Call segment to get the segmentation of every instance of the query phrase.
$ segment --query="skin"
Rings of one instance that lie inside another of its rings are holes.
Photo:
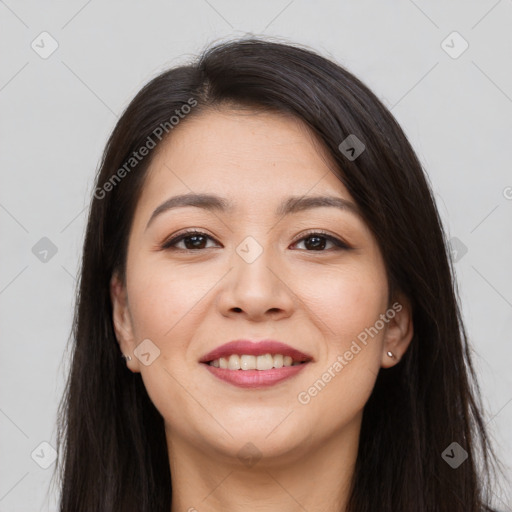
[[[133,357],[126,365],[133,372],[140,372],[148,394],[165,421],[173,494],[172,511],[339,511],[345,508],[356,457],[363,408],[370,395],[379,370],[398,363],[413,335],[410,305],[404,296],[393,297],[403,308],[328,382],[306,405],[296,398],[314,384],[359,335],[391,307],[384,262],[375,239],[360,215],[330,207],[316,208],[278,218],[273,211],[289,195],[331,195],[355,202],[334,172],[328,155],[300,120],[279,114],[224,109],[202,113],[179,124],[155,154],[131,225],[124,283],[114,275],[111,282],[114,326],[122,353]],[[294,377],[264,389],[242,389],[215,378],[198,359],[217,346],[239,338],[280,340],[312,356],[314,360]],[[191,192],[215,193],[236,203],[233,213],[212,212],[189,206],[161,213],[145,228],[154,210],[170,197]],[[179,250],[161,249],[162,244],[188,227],[208,234],[199,250],[184,241],[176,243]],[[353,250],[336,249],[328,240],[324,248],[316,249],[306,236],[321,229],[349,244]],[[235,250],[248,235],[256,239],[264,252],[249,264]],[[135,357],[136,347],[146,338],[161,352],[148,366]],[[258,455],[249,463],[238,456],[240,451]],[[394,360],[385,354],[389,349],[397,356]]]

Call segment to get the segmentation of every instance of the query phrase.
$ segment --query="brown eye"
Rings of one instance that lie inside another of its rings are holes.
[[[313,232],[302,238],[296,242],[294,244],[305,241],[305,246],[308,251],[325,252],[326,245],[330,243],[330,244],[334,245],[334,250],[343,249],[351,249],[346,243],[341,240],[326,233],[320,232]]]
[[[192,250],[199,250],[209,248],[205,246],[208,239],[213,240],[208,234],[196,231],[189,231],[191,232],[186,232],[179,235],[166,242],[162,245],[162,249]],[[184,247],[177,247],[177,243],[184,242]]]

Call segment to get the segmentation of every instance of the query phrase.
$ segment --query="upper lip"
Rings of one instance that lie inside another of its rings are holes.
[[[234,340],[216,348],[204,355],[200,360],[201,363],[207,363],[223,357],[227,357],[233,354],[244,355],[252,355],[256,356],[270,353],[271,355],[280,354],[284,356],[290,356],[294,362],[310,361],[313,357],[284,343],[272,340],[251,341],[249,340]]]

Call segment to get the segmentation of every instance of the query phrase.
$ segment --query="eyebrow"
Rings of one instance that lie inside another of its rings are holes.
[[[145,228],[146,230],[155,218],[163,213],[173,209],[185,207],[194,207],[203,209],[209,211],[217,211],[221,213],[232,212],[234,208],[234,204],[230,201],[222,197],[212,194],[190,193],[172,197],[168,199],[156,208],[153,212]],[[340,197],[332,196],[290,196],[278,206],[275,212],[276,216],[284,216],[300,212],[314,208],[325,207],[333,207],[356,215],[361,216],[359,209],[354,203]]]

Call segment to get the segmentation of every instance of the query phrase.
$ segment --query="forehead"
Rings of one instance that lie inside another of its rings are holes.
[[[150,166],[141,198],[142,203],[154,203],[165,199],[170,193],[215,192],[231,198],[235,205],[248,202],[264,204],[277,203],[282,196],[330,193],[350,200],[350,196],[335,171],[336,165],[329,153],[307,126],[298,119],[289,115],[241,110],[206,111],[183,121],[159,147]]]

